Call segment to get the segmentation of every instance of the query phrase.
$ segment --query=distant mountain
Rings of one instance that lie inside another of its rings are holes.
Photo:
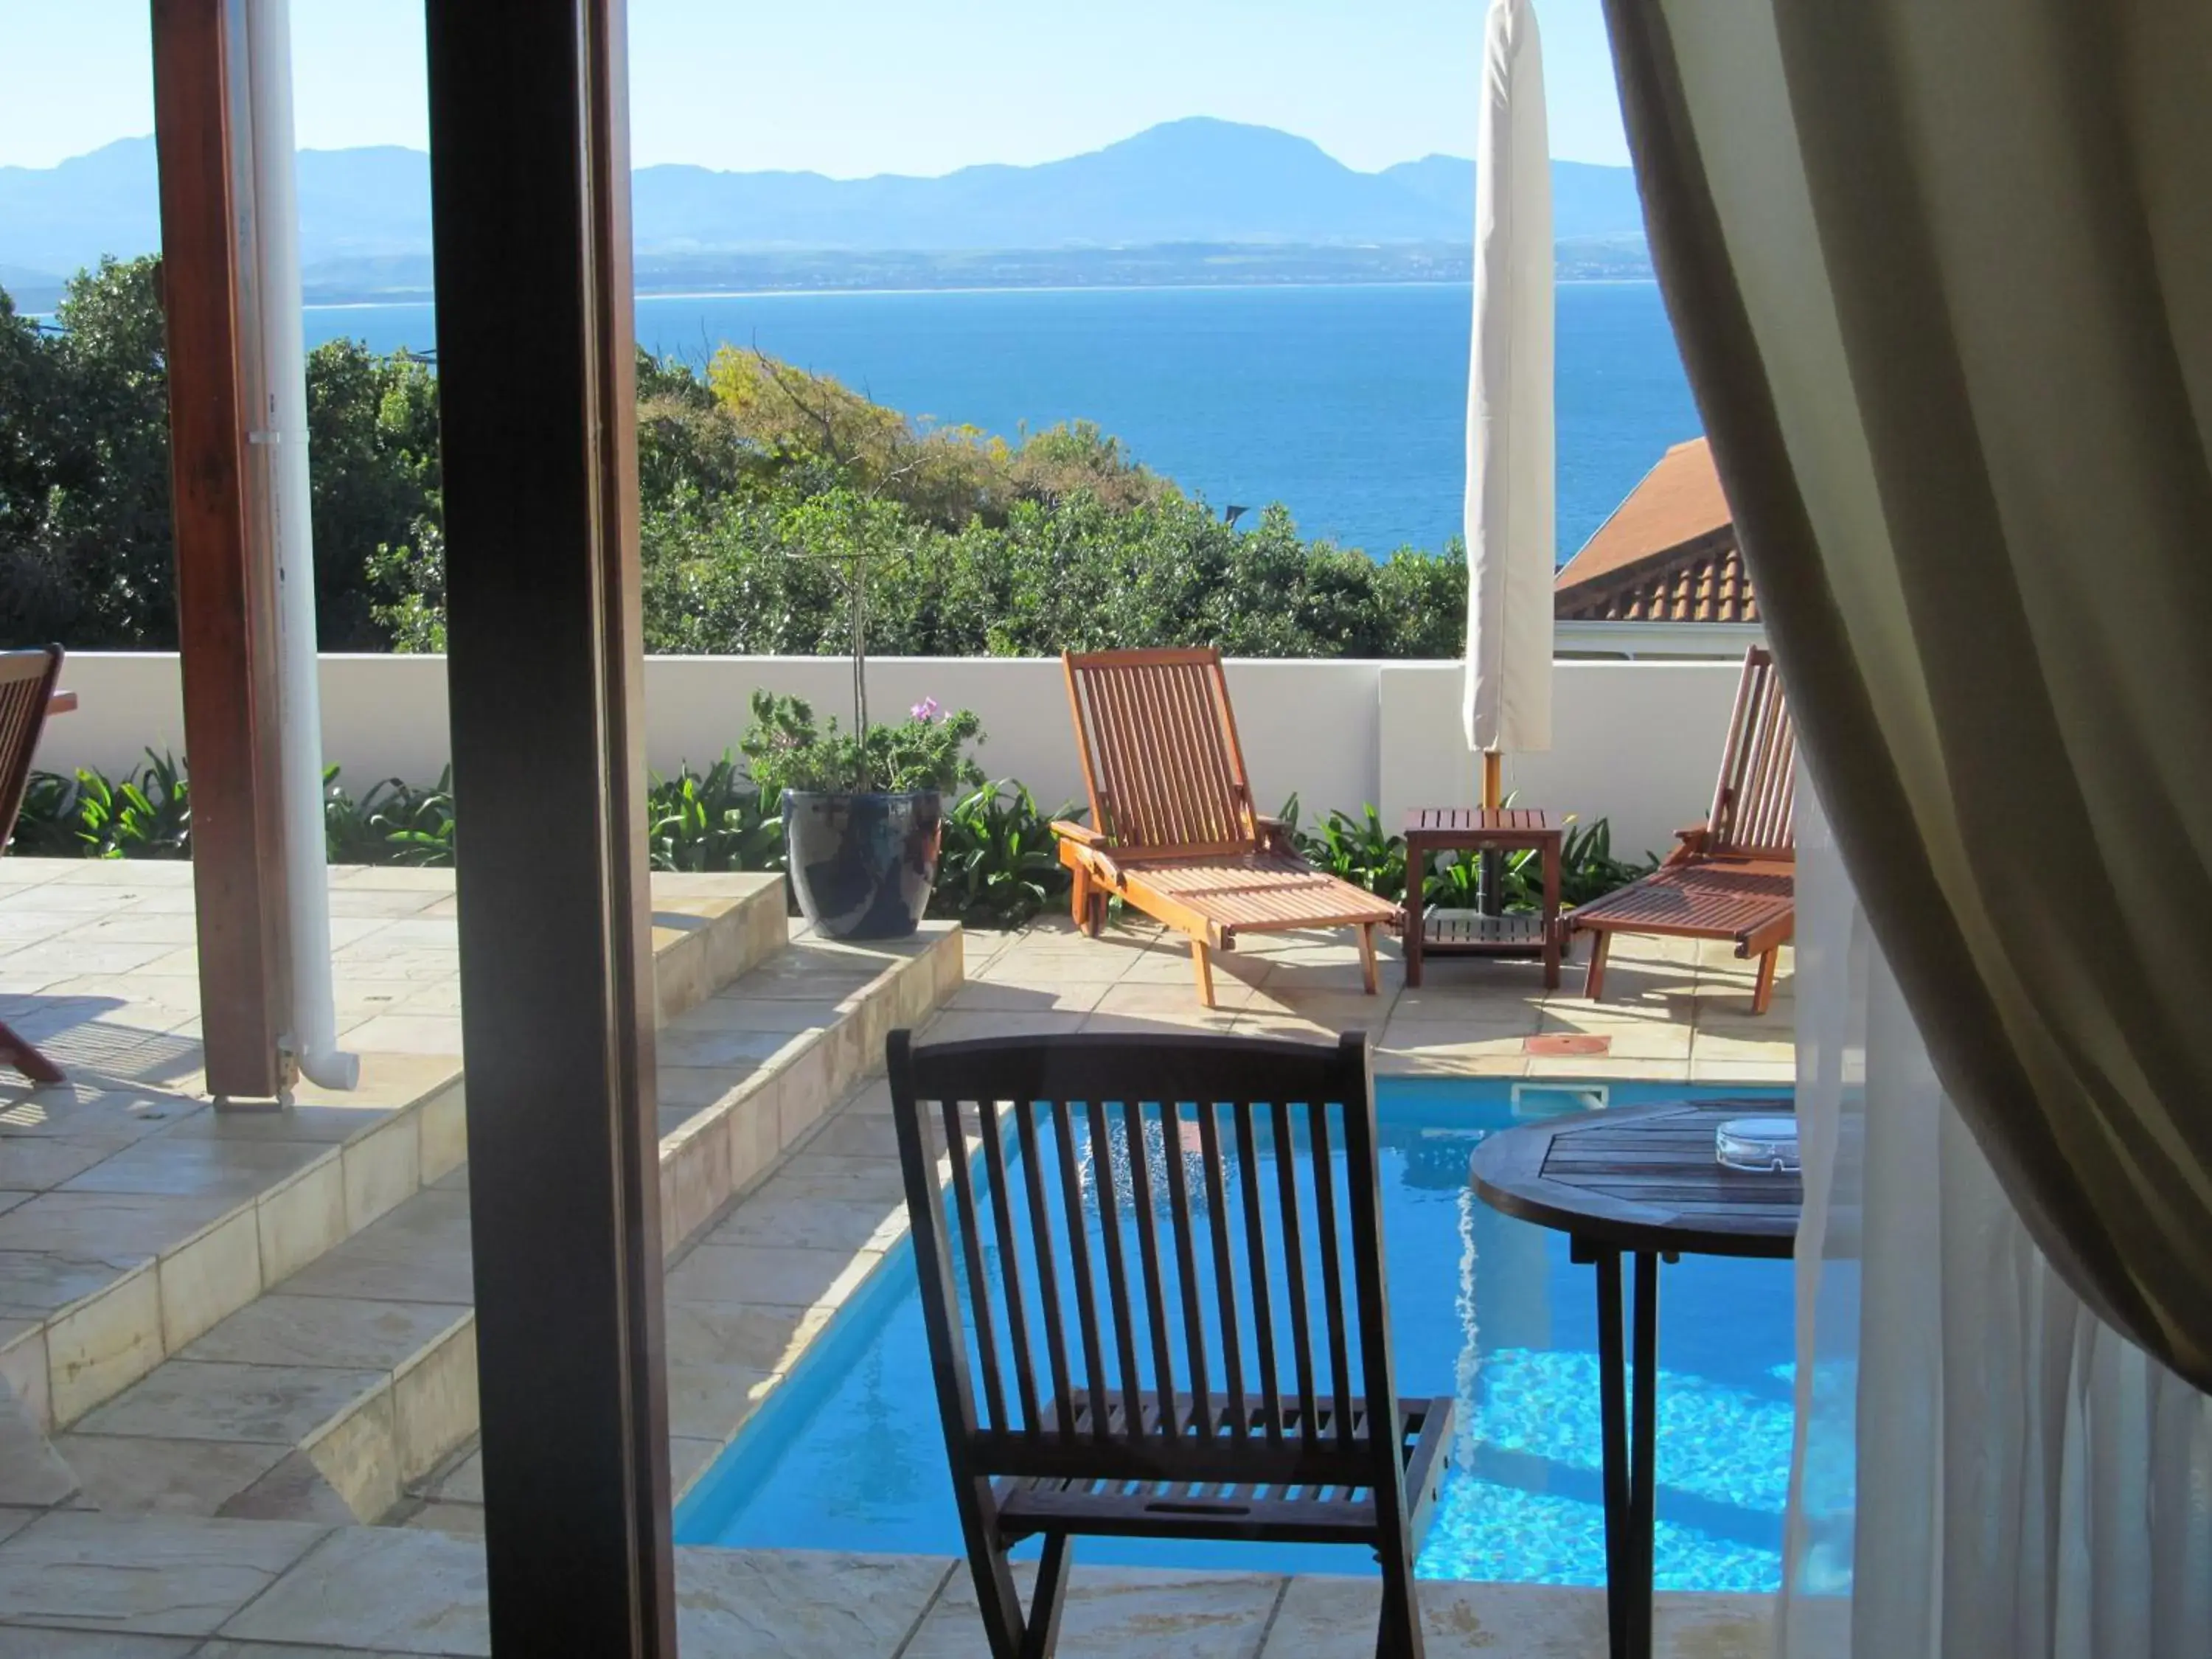
[[[933,179],[890,175],[843,181],[810,173],[728,173],[683,165],[642,167],[634,176],[635,243],[641,258],[703,255],[1127,249],[1173,244],[1308,247],[1464,243],[1470,233],[1474,191],[1472,161],[1437,155],[1369,174],[1345,167],[1310,141],[1271,129],[1196,117],[1157,126],[1097,151],[1033,167],[977,166]],[[0,264],[58,277],[106,254],[132,255],[158,245],[157,186],[152,140],[132,138],[45,169],[0,167]],[[300,154],[302,264],[356,272],[418,264],[429,249],[428,159],[421,152],[386,147]],[[1641,238],[1641,212],[1628,169],[1554,162],[1555,228],[1559,238]]]
[[[1554,235],[1559,240],[1643,235],[1641,204],[1631,169],[1555,160],[1552,164]],[[1474,169],[1469,159],[1433,154],[1419,161],[1400,163],[1375,176],[1393,182],[1449,216],[1457,225],[1471,228],[1474,209]]]

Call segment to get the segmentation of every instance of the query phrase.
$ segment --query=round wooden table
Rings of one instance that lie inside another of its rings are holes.
[[[1671,1102],[1578,1114],[1504,1130],[1484,1139],[1472,1156],[1471,1176],[1479,1196],[1501,1212],[1569,1234],[1571,1261],[1595,1267],[1609,1635],[1613,1659],[1649,1659],[1651,1650],[1658,1267],[1685,1254],[1788,1259],[1792,1254],[1802,1198],[1798,1175],[1736,1170],[1717,1163],[1714,1129],[1729,1117],[1790,1115],[1790,1102],[1771,1098]],[[1622,1255],[1633,1255],[1632,1368],[1624,1346]]]

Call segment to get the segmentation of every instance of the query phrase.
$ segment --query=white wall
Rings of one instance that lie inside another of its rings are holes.
[[[1458,664],[1247,660],[1229,665],[1232,699],[1259,807],[1271,812],[1295,791],[1310,816],[1376,801],[1393,823],[1407,806],[1472,800],[1477,775],[1462,735]],[[1505,781],[1524,803],[1613,821],[1615,851],[1664,850],[1674,829],[1699,819],[1708,805],[1739,668],[1735,663],[1563,661],[1555,665],[1554,747],[1547,754],[1509,757]],[[1060,665],[1053,659],[881,658],[870,663],[872,712],[896,718],[925,697],[981,714],[988,738],[977,757],[988,774],[1024,781],[1048,810],[1081,793]],[[329,655],[321,662],[325,756],[356,793],[388,775],[427,783],[440,775],[450,753],[443,658]],[[849,720],[850,667],[836,658],[652,658],[647,665],[648,763],[660,772],[711,763],[741,736],[754,689],[806,696],[820,712]],[[67,659],[63,683],[80,695],[78,712],[49,721],[37,764],[52,771],[92,765],[111,773],[137,765],[144,749],[184,750],[177,659],[165,654],[79,653]]]

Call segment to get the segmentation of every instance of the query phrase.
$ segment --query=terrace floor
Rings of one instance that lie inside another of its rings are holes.
[[[485,1652],[467,1186],[450,876],[425,871],[334,871],[331,907],[343,1042],[363,1055],[364,1088],[345,1097],[306,1090],[285,1114],[219,1114],[201,1092],[188,867],[0,860],[0,1012],[71,1072],[63,1090],[0,1086],[0,1373],[13,1395],[0,1419],[0,1650],[76,1659],[300,1659],[307,1653],[475,1655]],[[1217,961],[1218,1011],[1198,1008],[1183,944],[1141,922],[1088,941],[1054,918],[1012,935],[938,927],[887,951],[787,936],[778,884],[754,878],[655,878],[672,1467],[679,1489],[694,1480],[905,1229],[879,1055],[893,1024],[943,1038],[1036,1030],[1204,1028],[1299,1035],[1360,1025],[1376,1034],[1378,1069],[1422,1073],[1784,1082],[1793,1066],[1789,980],[1768,1017],[1751,1017],[1749,964],[1672,941],[1622,941],[1602,1007],[1578,997],[1579,973],[1545,994],[1534,965],[1431,960],[1425,988],[1407,993],[1394,955],[1379,998],[1363,996],[1349,941],[1308,933],[1265,940]],[[966,1573],[948,1559],[679,1551],[685,1654],[965,1655],[978,1650]],[[1371,1650],[1373,1587],[1355,1580],[1092,1571],[1079,1565],[1062,1653],[1352,1654]],[[1601,1651],[1602,1599],[1593,1590],[1438,1584],[1424,1599],[1435,1653],[1508,1659]],[[1660,1650],[1681,1656],[1763,1651],[1760,1598],[1662,1595]],[[1602,1052],[1553,1053],[1558,1037],[1603,1038]]]

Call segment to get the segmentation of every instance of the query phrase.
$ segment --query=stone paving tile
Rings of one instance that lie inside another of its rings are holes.
[[[1602,1592],[1597,1589],[1512,1583],[1422,1582],[1416,1590],[1430,1659],[1588,1659],[1606,1650],[1606,1616]],[[1373,1652],[1381,1591],[1378,1580],[1314,1575],[1291,1579],[1262,1650],[1263,1659],[1367,1659]],[[1663,1594],[1656,1599],[1655,1659],[1750,1659],[1770,1650],[1769,1597]]]
[[[695,1024],[702,1011],[696,1010],[661,1029],[657,1053],[663,1063],[673,1069],[690,1068],[708,1069],[756,1065],[775,1059],[804,1037],[803,1033],[769,1030],[727,1029]]]
[[[1159,1033],[1180,1037],[1206,1031],[1226,1033],[1234,1030],[1240,1022],[1250,1017],[1245,1011],[1230,1008],[1207,1010],[1193,997],[1180,1009],[1146,1014],[1098,1012],[1085,1017],[1079,1028],[1083,1033],[1094,1035]]]
[[[853,1293],[881,1258],[878,1252],[727,1245],[708,1243],[695,1248],[667,1276],[665,1295],[669,1305],[687,1303],[732,1306],[775,1306],[804,1310],[841,1300]]]
[[[264,1443],[286,1448],[297,1445],[342,1410],[387,1381],[386,1372],[298,1365],[257,1365],[171,1360],[76,1423],[76,1433]]]
[[[1012,981],[984,978],[969,978],[944,1006],[951,1011],[996,1012],[1087,1012],[1123,988],[1118,982],[1107,981],[1081,981],[1021,980]]]
[[[465,1535],[481,1535],[484,1528],[483,1510],[480,1504],[434,1502],[426,1504],[406,1517],[403,1524],[410,1528]]]
[[[63,1085],[30,1089],[9,1074],[0,1085],[0,1139],[56,1137],[110,1143],[118,1147],[210,1110],[205,1103],[173,1093],[134,1088],[106,1088],[79,1079]]]
[[[677,1552],[679,1639],[684,1659],[745,1659],[771,1652],[786,1659],[885,1659],[919,1650],[903,1647],[955,1565],[943,1558],[682,1548]],[[963,1659],[982,1650],[963,1650]]]
[[[0,1252],[37,1252],[82,1261],[106,1261],[118,1269],[144,1262],[178,1244],[235,1208],[237,1200],[216,1193],[186,1195],[56,1190],[41,1195],[0,1217]]]
[[[198,1659],[210,1651],[194,1637],[155,1637],[31,1628],[0,1629],[0,1659]],[[248,1656],[246,1659],[267,1659],[267,1656]]]
[[[222,1517],[244,1520],[309,1522],[332,1526],[350,1526],[359,1522],[351,1504],[331,1486],[329,1480],[305,1452],[286,1452],[265,1475],[219,1507],[217,1513]]]
[[[430,1485],[429,1490],[437,1499],[456,1503],[483,1504],[483,1493],[481,1449],[473,1449]]]
[[[0,1188],[40,1193],[69,1181],[118,1152],[112,1141],[79,1141],[58,1134],[0,1134]]]
[[[118,1270],[111,1261],[62,1255],[57,1252],[0,1251],[0,1316],[43,1319],[115,1282]]]
[[[220,1198],[235,1206],[279,1183],[326,1153],[327,1146],[295,1141],[204,1134],[179,1138],[172,1133],[116,1152],[92,1168],[61,1184],[64,1192],[94,1192]],[[265,1114],[280,1119],[287,1114]]]
[[[1063,1659],[1152,1659],[1169,1654],[1204,1655],[1209,1659],[1256,1659],[1286,1581],[1276,1576],[1085,1568],[1079,1545],[1062,1621],[1059,1652]],[[971,1574],[963,1570],[953,1574],[901,1659],[968,1659],[986,1650]],[[1035,1565],[1023,1562],[1013,1571],[1025,1607],[1033,1591]]]
[[[1195,975],[1187,949],[1167,951],[1126,951],[1126,963],[1115,983],[1128,986],[1153,984],[1191,989],[1194,996]],[[1233,984],[1255,991],[1264,987],[1274,967],[1268,959],[1242,950],[1217,955],[1213,967],[1218,996]]]
[[[685,1364],[672,1355],[665,1366],[669,1431],[674,1437],[725,1442],[738,1429],[775,1385],[778,1379],[764,1372],[719,1364]]]
[[[489,1644],[482,1541],[433,1531],[353,1527],[331,1533],[242,1612],[221,1625],[220,1634],[229,1639],[349,1648],[409,1655],[489,1656]],[[4,1567],[5,1547],[0,1547],[0,1567]]]
[[[708,1241],[715,1245],[782,1246],[815,1252],[885,1250],[907,1233],[902,1199],[845,1200],[783,1190],[773,1181],[769,1187],[741,1204],[730,1219],[715,1229]]]
[[[457,1015],[396,1013],[375,1016],[341,1033],[347,1046],[360,1051],[459,1056],[462,1051],[461,1022]]]
[[[399,1108],[395,1103],[367,1098],[349,1098],[340,1103],[312,1103],[302,1101],[282,1111],[204,1112],[162,1133],[162,1141],[214,1140],[234,1144],[297,1142],[324,1148],[351,1139],[388,1118]]]
[[[63,1461],[21,1403],[5,1389],[0,1389],[0,1504],[46,1507],[66,1502],[80,1489],[80,1474]],[[9,1525],[2,1537],[17,1528]],[[10,1517],[0,1515],[0,1522]]]
[[[83,1501],[102,1512],[129,1515],[174,1515],[210,1516],[269,1473],[286,1453],[280,1445],[64,1433],[55,1442],[55,1450],[81,1482]]]
[[[474,1299],[466,1191],[424,1189],[278,1286],[283,1294],[466,1305]]]
[[[110,1516],[88,1511],[58,1510],[42,1517],[0,1545],[0,1622],[125,1633],[207,1636],[265,1590],[324,1536],[322,1528],[279,1523]]]
[[[984,1037],[1041,1035],[1079,1030],[1085,1016],[1074,1013],[970,1012],[952,1011],[939,1013],[922,1028],[927,1041],[951,1042]]]
[[[665,1334],[670,1363],[701,1366],[722,1366],[762,1373],[786,1372],[827,1322],[829,1315],[821,1310],[671,1302],[665,1307]]]
[[[228,1317],[179,1352],[179,1359],[264,1365],[301,1365],[390,1371],[414,1356],[453,1324],[459,1314],[449,1304],[270,1293]]]

